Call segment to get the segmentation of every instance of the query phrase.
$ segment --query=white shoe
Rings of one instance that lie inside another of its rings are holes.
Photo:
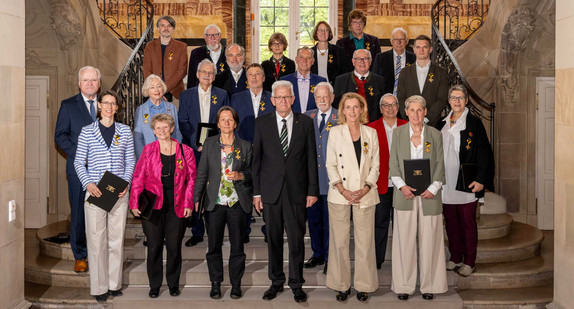
[[[474,267],[470,267],[469,265],[463,264],[457,271],[458,274],[464,277],[467,277],[473,273],[474,269]]]
[[[449,260],[449,261],[446,262],[446,267],[447,271],[452,271],[458,267],[460,267],[464,264],[462,262],[457,264]]]

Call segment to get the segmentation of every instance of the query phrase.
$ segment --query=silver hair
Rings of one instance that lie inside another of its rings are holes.
[[[451,86],[448,92],[448,96],[450,97],[451,93],[454,91],[461,91],[464,95],[465,98],[468,98],[468,92],[466,88],[462,85],[460,84],[456,84],[452,86]]]
[[[197,71],[199,71],[204,64],[207,64],[213,67],[214,71],[213,70],[214,76],[217,72],[217,69],[216,64],[215,64],[210,60],[206,58],[207,59],[204,59],[199,63],[197,67]]]
[[[217,29],[218,33],[221,34],[221,31],[219,27],[215,24],[210,24],[206,26],[204,31],[204,35],[206,35],[208,30],[213,28]]]
[[[359,50],[355,50],[353,53],[353,58],[355,58],[356,54],[361,51],[363,51],[367,53],[368,54],[368,58],[371,59],[372,57],[371,58],[371,53],[366,49],[357,49]]]
[[[236,43],[231,43],[233,44],[228,45],[225,50],[225,54],[227,58],[228,51],[229,51],[231,47],[236,46],[240,48],[241,55],[244,57],[245,57],[245,48],[244,48],[240,45]]]
[[[332,86],[329,82],[321,82],[316,85],[315,90],[319,88],[320,87],[327,87],[331,95],[332,95],[334,94],[334,90]],[[316,91],[315,92],[316,94]]]
[[[423,96],[417,95],[413,95],[409,97],[408,97],[405,102],[405,108],[407,111],[409,107],[411,102],[419,103],[423,106],[422,107],[426,109],[426,101]]]
[[[167,92],[167,86],[160,76],[154,74],[150,74],[145,80],[142,87],[142,95],[147,97],[148,95],[149,97],[149,93],[148,93],[150,85],[154,79],[157,79],[162,87],[163,91],[163,93]]]
[[[379,103],[379,107],[382,107],[384,99],[388,97],[392,97],[395,101],[395,104],[398,104],[398,98],[394,95],[391,93],[388,93],[384,94],[381,98]]]
[[[279,80],[279,81],[274,82],[272,86],[272,95],[274,98],[275,94],[276,88],[283,87],[288,87],[293,97],[294,93],[293,85],[291,82],[283,80]]]
[[[394,29],[393,30],[391,33],[391,39],[392,39],[394,35],[398,32],[402,32],[407,40],[408,40],[408,36],[406,31],[405,29],[401,27],[398,27]]]
[[[314,50],[308,47],[308,46],[305,46],[298,48],[296,54],[298,56],[300,52],[300,51],[305,50],[306,50],[310,51],[312,56],[314,56]]]
[[[85,66],[81,68],[80,69],[78,72],[78,81],[82,80],[81,79],[81,76],[83,72],[83,71],[91,69],[95,70],[97,72],[98,80],[99,81],[101,81],[101,74],[100,70],[94,67],[90,66]]]

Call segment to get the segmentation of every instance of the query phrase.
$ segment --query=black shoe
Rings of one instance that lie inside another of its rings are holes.
[[[422,295],[423,299],[428,300],[432,300],[434,297],[435,296],[431,293],[423,293]]]
[[[382,263],[377,263],[377,269],[380,270],[382,266]]]
[[[300,288],[296,288],[292,290],[292,291],[294,295],[294,300],[299,303],[300,302],[306,302],[307,298],[307,293],[302,290],[304,289]]]
[[[404,301],[408,300],[409,296],[410,295],[405,293],[401,293],[397,295],[399,300],[404,300]]]
[[[210,297],[213,299],[220,299],[222,295],[221,294],[221,289],[220,282],[212,282],[212,285],[210,293]]]
[[[267,237],[267,235],[264,235],[264,242],[267,243],[268,242]]]
[[[242,297],[242,291],[240,287],[241,286],[237,286],[233,285],[231,289],[230,296],[233,299],[238,299]]]
[[[100,295],[95,295],[94,298],[95,298],[97,302],[106,302],[107,298],[108,300],[108,295],[109,294],[105,293]]]
[[[178,286],[174,287],[169,287],[169,292],[171,296],[175,297],[180,295],[181,294],[180,290]]]
[[[151,288],[148,294],[150,298],[157,298],[159,295],[159,288],[155,289],[156,288]]]
[[[351,291],[350,287],[347,291],[339,291],[336,295],[336,300],[339,301],[346,301],[351,292]]]
[[[108,293],[110,296],[116,297],[123,296],[123,294],[121,290],[119,289],[117,290],[109,290]]]
[[[308,261],[304,263],[304,267],[307,268],[313,268],[317,266],[318,265],[323,265],[325,261],[324,258],[321,258],[311,257]]]
[[[200,237],[192,236],[189,240],[185,242],[185,246],[187,247],[191,247],[197,245],[198,243],[203,241],[203,237]]]
[[[244,243],[249,243],[250,241],[250,237],[248,236],[247,235],[244,239]]]
[[[323,270],[323,274],[326,275],[328,270],[328,263],[326,262]]]
[[[253,216],[251,216],[250,221],[251,223],[255,223],[256,221],[255,217]]]
[[[367,301],[369,297],[368,293],[364,292],[358,292],[357,294],[357,298],[358,300],[363,302]]]
[[[272,284],[268,290],[264,292],[263,299],[266,300],[271,300],[277,297],[277,295],[279,292],[283,292],[284,288],[283,289],[283,285],[274,285]]]

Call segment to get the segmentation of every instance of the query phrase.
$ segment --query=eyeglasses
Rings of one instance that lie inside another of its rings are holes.
[[[202,70],[197,71],[201,74],[207,75],[210,76],[215,76],[215,73],[213,72]]]
[[[280,101],[287,100],[291,99],[293,96],[274,96],[273,98],[276,100]]]
[[[371,60],[371,58],[360,58],[356,57],[358,58],[353,58],[353,60],[361,62],[366,62]]]
[[[465,97],[459,97],[451,96],[450,95],[449,100],[454,101],[463,101],[467,98]]]
[[[103,101],[99,103],[102,105],[105,106],[118,106],[117,102]]]
[[[381,106],[385,109],[396,108],[397,106],[398,105],[394,103],[392,104],[382,104]]]
[[[216,38],[220,36],[220,33],[216,33],[214,34],[204,34],[205,37],[210,38]]]

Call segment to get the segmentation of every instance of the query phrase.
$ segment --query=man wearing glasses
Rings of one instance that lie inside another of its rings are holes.
[[[335,101],[333,105],[337,109],[341,97],[348,92],[355,92],[362,96],[366,99],[368,109],[369,123],[378,119],[382,116],[379,106],[380,99],[383,94],[382,88],[384,84],[384,78],[377,74],[369,71],[370,66],[372,61],[371,54],[367,49],[359,49],[354,52],[352,62],[355,70],[338,76],[335,81]]]
[[[216,24],[209,24],[204,31],[204,38],[206,45],[197,48],[192,51],[190,55],[187,85],[187,89],[197,86],[199,81],[196,75],[196,70],[199,64],[202,60],[207,58],[217,66],[216,75],[227,70],[226,57],[225,58],[224,48],[220,45],[221,37],[221,30]]]
[[[337,40],[336,45],[340,46],[344,49],[347,61],[350,63],[353,57],[353,53],[357,50],[361,49],[365,49],[369,51],[372,59],[375,59],[376,55],[380,53],[380,43],[378,37],[364,33],[363,31],[366,25],[367,20],[365,15],[361,10],[355,9],[348,14],[348,26],[350,31],[350,35]],[[347,71],[351,71],[352,67],[348,66]]]
[[[377,269],[381,269],[381,266],[385,259],[390,221],[392,216],[393,186],[392,182],[388,180],[389,168],[389,155],[391,147],[393,131],[394,129],[408,122],[397,118],[398,110],[398,99],[391,93],[387,93],[380,98],[380,109],[383,116],[379,119],[368,124],[368,126],[374,128],[377,132],[379,144],[380,171],[377,183],[377,188],[380,200],[379,204],[376,205],[375,214],[375,244]]]
[[[416,57],[414,53],[405,49],[408,44],[407,32],[402,28],[395,28],[391,34],[391,41],[392,49],[377,55],[374,61],[372,71],[382,76],[385,80],[385,84],[383,90],[384,93],[391,93],[396,96],[397,92],[398,79],[402,70],[407,66],[409,66],[416,61]]]

